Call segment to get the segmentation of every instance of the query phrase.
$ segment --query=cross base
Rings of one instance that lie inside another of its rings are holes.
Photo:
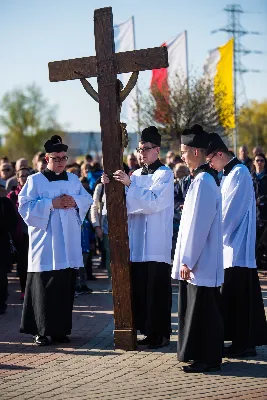
[[[127,351],[136,350],[136,330],[134,329],[125,329],[123,330],[114,330],[114,337],[115,349],[121,349]]]

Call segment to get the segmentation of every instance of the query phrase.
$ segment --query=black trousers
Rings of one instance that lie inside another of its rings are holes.
[[[224,339],[227,341],[232,341],[233,346],[238,350],[241,350],[253,347],[267,344],[267,326],[258,273],[256,268],[237,267],[225,268],[224,283],[222,286],[222,297],[224,324]]]
[[[4,307],[6,303],[8,295],[8,279],[7,275],[8,271],[8,266],[0,264],[0,309]]]
[[[18,247],[17,246],[18,255],[18,259],[17,268],[19,276],[20,282],[21,292],[24,293],[25,291],[27,277],[28,261],[29,238],[29,237],[27,233],[23,233],[22,239]]]
[[[133,299],[135,328],[143,334],[147,336],[163,336],[169,339],[171,332],[171,309],[172,301],[171,278],[171,267],[168,263],[154,262],[133,262],[131,266]]]
[[[212,365],[219,365],[222,361],[223,339],[223,320],[221,306],[220,287],[206,287],[193,285],[182,279],[179,283],[178,308],[178,336],[177,353],[179,361],[187,362],[192,360],[201,362]]]

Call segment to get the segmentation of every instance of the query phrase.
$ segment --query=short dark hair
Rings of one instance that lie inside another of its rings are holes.
[[[88,153],[85,157],[86,160],[88,161],[88,160],[92,161],[93,159],[93,157],[89,154]]]
[[[28,171],[28,172],[30,176],[31,172],[29,168],[25,166],[23,167],[22,167],[18,170],[16,172],[17,178],[19,176],[19,172],[22,171]]]
[[[257,153],[254,158],[253,160],[255,161],[256,157],[260,156],[261,157],[263,158],[265,163],[266,163],[266,158],[264,154],[262,153]]]
[[[45,158],[45,153],[44,152],[40,152],[37,156],[37,160],[36,161],[38,162]]]
[[[161,148],[161,146],[152,142],[140,140],[137,142],[143,144],[148,143],[152,143],[150,144],[154,147],[152,148],[158,148],[156,147]]]
[[[212,153],[216,153],[220,152],[225,154],[229,156],[235,157],[235,153],[232,151],[228,149],[227,150],[224,148],[217,148],[217,149],[212,152]]]

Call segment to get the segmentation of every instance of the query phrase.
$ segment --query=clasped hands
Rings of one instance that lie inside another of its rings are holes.
[[[131,183],[130,177],[123,171],[121,170],[119,170],[113,173],[113,177],[116,181],[120,182],[126,186],[129,187]],[[111,181],[110,180],[107,174],[103,173],[102,178],[101,176],[101,181],[103,184],[107,184]]]
[[[52,200],[52,202],[53,208],[58,209],[65,209],[74,208],[76,207],[76,203],[73,197],[65,194],[62,195]]]

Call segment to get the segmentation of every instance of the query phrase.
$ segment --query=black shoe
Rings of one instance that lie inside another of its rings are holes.
[[[37,335],[33,337],[34,339],[34,343],[38,346],[44,346],[49,344],[50,343],[48,338],[45,336],[44,336]]]
[[[211,365],[199,362],[195,362],[190,365],[187,366],[183,366],[182,369],[185,373],[195,373],[212,372],[216,372],[221,370],[221,366],[220,364],[216,365]]]
[[[57,337],[51,336],[51,339],[52,343],[70,343],[71,341],[67,336]]]
[[[84,294],[84,289],[83,291],[81,287],[77,287],[75,290],[74,298],[75,297],[76,297],[80,295]]]
[[[137,342],[137,344],[140,345],[149,345],[152,339],[148,336],[144,338],[145,339],[139,340]]]
[[[232,358],[239,357],[255,356],[257,355],[256,348],[254,347],[243,349],[239,349],[239,350],[235,348],[231,345],[232,346],[226,347],[224,349],[224,355],[227,357],[234,357]]]
[[[7,304],[3,304],[5,305],[0,306],[0,315],[1,315],[5,314],[7,306]]]
[[[170,344],[170,340],[165,337],[158,337],[158,338],[151,341],[148,346],[148,349],[158,349],[169,345]]]

